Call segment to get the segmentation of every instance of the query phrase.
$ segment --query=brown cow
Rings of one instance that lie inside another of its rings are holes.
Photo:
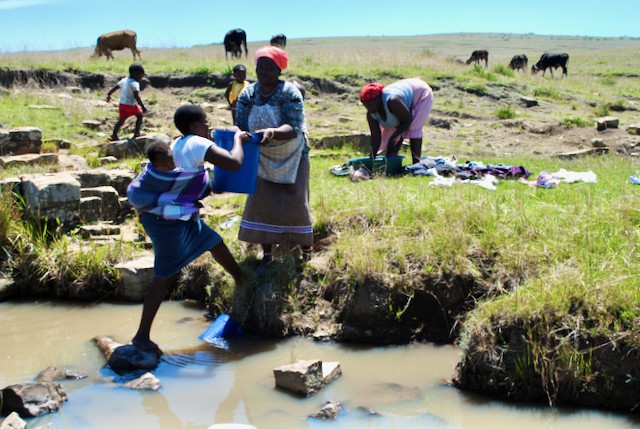
[[[117,50],[122,50],[126,48],[130,49],[133,55],[134,61],[137,55],[140,60],[140,52],[136,47],[137,36],[135,32],[131,30],[122,30],[101,35],[97,40],[96,48],[91,58],[97,58],[104,55],[109,59],[109,58],[113,59],[112,51]]]
[[[488,51],[484,50],[476,50],[472,52],[471,56],[466,62],[467,66],[468,65],[472,62],[474,62],[479,65],[481,60],[485,60],[485,67],[488,67]]]

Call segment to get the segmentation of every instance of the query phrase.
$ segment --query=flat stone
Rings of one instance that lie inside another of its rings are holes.
[[[326,401],[320,410],[316,413],[310,416],[309,417],[321,420],[335,420],[338,416],[343,407],[342,402]]]
[[[619,124],[619,118],[611,116],[605,116],[607,117],[602,117],[597,119],[596,122],[596,127],[598,131],[603,131],[607,129],[612,129],[618,128]]]
[[[70,379],[74,380],[83,379],[87,377],[87,375],[79,372],[68,370],[64,370],[51,366],[50,366],[38,374],[35,381],[42,382],[50,382],[60,380]]]
[[[150,252],[135,260],[129,261],[115,265],[114,268],[120,272],[121,283],[117,286],[116,297],[125,300],[139,302],[143,300],[150,285],[153,278],[154,254]]]
[[[28,154],[0,157],[0,166],[6,168],[20,166],[47,165],[54,165],[58,163],[58,155],[54,153],[44,153],[42,154]]]
[[[108,223],[100,223],[98,224],[88,225],[84,225],[80,226],[79,231],[81,236],[86,239],[91,236],[104,235],[118,235],[122,232],[120,226]]]
[[[68,149],[71,147],[72,143],[66,140],[62,139],[45,139],[44,138],[43,143],[52,144],[56,145],[59,149]]]
[[[102,122],[97,120],[83,120],[82,123],[82,125],[90,129],[97,130],[102,126]]]
[[[276,387],[305,396],[308,396],[316,392],[330,382],[336,379],[342,373],[338,362],[332,362],[324,363],[319,360],[299,360],[294,363],[278,367],[273,370],[276,384]]]
[[[640,135],[640,124],[633,124],[627,127],[627,131],[629,134],[636,135]]]
[[[11,412],[0,424],[0,429],[24,429],[27,427],[27,423],[21,418],[17,412]]]
[[[141,376],[124,384],[123,386],[135,390],[150,390],[157,391],[161,386],[161,381],[154,376],[149,371]]]
[[[117,163],[119,161],[116,157],[112,156],[106,156],[98,159],[98,162],[100,166],[102,166],[113,163]]]
[[[586,156],[597,155],[603,155],[609,153],[609,147],[595,147],[576,151],[563,153],[555,155],[556,158],[565,160],[574,159]]]

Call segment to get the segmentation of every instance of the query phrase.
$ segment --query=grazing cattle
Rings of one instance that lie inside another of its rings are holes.
[[[484,60],[485,62],[485,67],[489,66],[488,65],[488,51],[484,50],[476,50],[472,52],[471,56],[466,62],[467,66],[468,65],[472,62],[474,62],[479,65],[480,61]]]
[[[92,58],[97,58],[103,55],[105,55],[107,59],[113,59],[112,51],[118,50],[122,50],[126,48],[130,49],[133,55],[134,61],[137,55],[140,60],[140,51],[136,48],[137,36],[133,30],[122,30],[104,34],[98,37],[96,47]]]
[[[522,54],[518,55],[514,55],[511,60],[509,64],[509,68],[512,70],[520,71],[521,69],[523,72],[527,70],[528,64],[528,59],[526,55]]]
[[[272,36],[272,37],[270,41],[270,45],[284,49],[286,46],[286,36],[283,34],[279,34]]]
[[[563,71],[563,76],[567,76],[567,63],[569,59],[569,55],[565,53],[544,53],[536,64],[531,67],[532,74],[534,74],[541,70],[543,71],[543,76],[545,75],[546,69],[549,69],[552,77],[553,77],[553,68],[557,68],[561,67]]]
[[[223,43],[225,48],[225,58],[227,58],[227,54],[231,53],[233,59],[234,57],[241,58],[242,56],[242,45],[244,44],[245,57],[248,57],[247,40],[245,31],[241,29],[237,28],[229,31],[225,34]]]

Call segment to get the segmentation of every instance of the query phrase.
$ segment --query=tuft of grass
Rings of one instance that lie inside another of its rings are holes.
[[[569,117],[562,120],[561,124],[566,126],[569,127],[574,127],[585,128],[593,126],[594,122],[591,120],[585,119],[578,117]]]
[[[605,104],[599,104],[595,107],[594,112],[594,114],[599,117],[601,117],[608,116],[610,113],[610,109],[609,105]]]
[[[515,77],[515,72],[509,68],[509,67],[502,64],[497,64],[499,65],[494,66],[493,71],[494,73],[509,77]]]
[[[552,99],[556,99],[556,100],[561,98],[560,94],[557,88],[553,87],[536,87],[533,91],[533,95],[536,97],[540,97]]]
[[[516,115],[515,109],[510,105],[499,108],[496,112],[496,116],[500,119],[510,119],[515,117]]]
[[[488,81],[497,81],[498,79],[495,74],[489,71],[483,67],[479,65],[475,64],[470,70],[470,74],[479,77]]]

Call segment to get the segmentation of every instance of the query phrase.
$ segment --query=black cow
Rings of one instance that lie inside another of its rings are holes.
[[[476,50],[472,52],[471,56],[466,62],[467,66],[468,65],[472,62],[474,62],[479,65],[481,60],[485,60],[485,67],[489,66],[488,65],[488,51],[484,50]]]
[[[245,57],[248,57],[247,40],[245,31],[241,29],[237,28],[229,31],[225,34],[224,40],[225,54],[225,58],[227,58],[227,54],[231,53],[233,59],[234,57],[241,58],[242,56],[242,45],[244,44]]]
[[[283,34],[277,34],[271,37],[270,44],[272,46],[273,46],[285,49],[286,45],[286,36]]]
[[[509,64],[509,68],[512,70],[520,71],[521,69],[523,72],[527,70],[528,64],[528,59],[526,55],[522,54],[518,55],[514,55],[511,60]]]
[[[567,76],[567,63],[569,59],[569,55],[565,53],[544,53],[536,64],[531,67],[532,74],[534,74],[541,70],[543,71],[543,75],[544,77],[547,68],[549,69],[552,77],[553,77],[553,68],[557,68],[561,67],[563,71],[563,76]]]

